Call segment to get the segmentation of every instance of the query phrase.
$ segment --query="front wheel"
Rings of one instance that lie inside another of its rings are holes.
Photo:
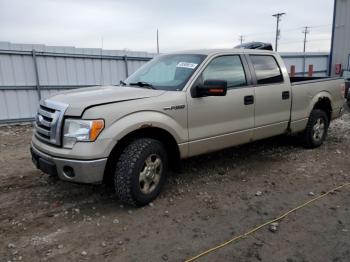
[[[315,148],[321,146],[324,141],[327,135],[327,133],[329,125],[329,120],[327,114],[322,110],[316,109],[311,112],[307,125],[307,126],[303,134],[303,145],[307,148]]]
[[[132,205],[141,206],[148,204],[156,198],[160,192],[163,185],[166,179],[167,161],[168,163],[166,151],[162,143],[154,139],[148,138],[140,138],[130,143],[123,151],[118,160],[114,176],[114,184],[117,194],[121,201]]]

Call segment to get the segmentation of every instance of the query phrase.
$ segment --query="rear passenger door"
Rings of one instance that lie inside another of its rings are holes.
[[[250,64],[255,84],[255,122],[254,135],[253,133],[254,140],[268,137],[284,133],[287,130],[290,117],[291,99],[291,87],[289,81],[285,81],[283,73],[275,57],[275,56],[267,54],[256,54],[247,56]]]

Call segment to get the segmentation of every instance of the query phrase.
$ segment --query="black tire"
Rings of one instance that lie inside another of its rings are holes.
[[[131,142],[123,151],[118,160],[117,163],[114,175],[114,184],[117,195],[122,202],[137,206],[143,206],[153,201],[159,194],[166,180],[167,169],[168,163],[167,154],[162,143],[154,139],[148,138],[141,138]],[[143,192],[146,183],[140,182],[141,171],[148,173],[143,176],[148,176],[152,172],[147,169],[146,160],[152,159],[152,157],[160,160],[161,162],[161,172],[158,167],[156,174],[161,173],[157,183],[153,183],[153,190],[147,193]]]
[[[303,147],[311,149],[314,148],[321,146],[325,139],[326,138],[329,125],[329,120],[327,114],[323,110],[315,109],[311,111],[311,113],[305,130],[302,136]],[[318,131],[322,129],[315,130],[316,126],[319,122],[324,124],[324,129],[322,133],[318,133],[320,132]]]

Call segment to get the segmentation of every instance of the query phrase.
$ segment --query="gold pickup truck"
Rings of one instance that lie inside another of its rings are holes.
[[[331,120],[341,115],[344,102],[344,79],[311,77],[307,78],[298,77],[290,78],[282,60],[278,54],[270,51],[239,49],[229,50],[201,50],[181,52],[157,56],[117,86],[110,86],[86,88],[61,93],[40,102],[31,144],[32,158],[35,166],[44,172],[68,181],[84,183],[100,183],[107,181],[113,183],[117,195],[122,201],[136,205],[145,205],[156,198],[165,182],[168,168],[178,168],[182,159],[282,134],[300,133],[305,147],[312,148],[320,146],[326,137],[328,128]]]

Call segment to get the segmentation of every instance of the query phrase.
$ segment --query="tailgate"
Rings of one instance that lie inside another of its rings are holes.
[[[350,99],[350,95],[349,91],[350,87],[350,81],[346,81],[345,84],[345,98],[346,98]]]

